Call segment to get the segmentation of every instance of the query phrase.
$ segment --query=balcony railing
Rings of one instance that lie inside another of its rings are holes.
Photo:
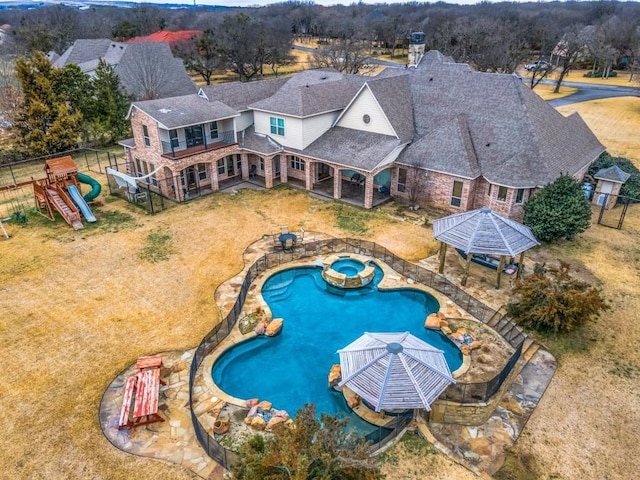
[[[213,139],[205,138],[187,141],[162,141],[162,155],[171,158],[180,158],[206,151],[222,148],[235,143],[235,138],[234,131],[218,132],[218,137]]]

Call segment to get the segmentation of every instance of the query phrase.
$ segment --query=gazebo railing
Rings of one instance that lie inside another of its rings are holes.
[[[268,253],[258,258],[247,270],[235,302],[229,312],[203,339],[195,351],[190,369],[189,388],[189,401],[192,422],[199,443],[209,456],[228,470],[239,459],[238,454],[222,446],[200,421],[193,410],[193,386],[199,368],[204,360],[229,334],[240,316],[249,288],[256,277],[267,270],[298,259],[341,252],[362,254],[385,262],[398,272],[406,277],[430,287],[448,297],[455,303],[464,308],[477,319],[495,329],[496,324],[501,328],[496,330],[516,350],[501,372],[488,382],[474,383],[459,383],[450,386],[439,398],[465,403],[485,402],[497,392],[516,364],[521,355],[523,342],[526,336],[519,328],[508,319],[453,284],[443,276],[401,258],[374,242],[358,239],[345,238],[322,240],[306,243],[290,252]],[[406,426],[405,420],[402,416],[384,437],[382,430],[371,435],[378,435],[369,439],[376,445],[381,445],[393,438]]]

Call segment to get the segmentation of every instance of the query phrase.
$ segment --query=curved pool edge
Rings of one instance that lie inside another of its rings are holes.
[[[437,301],[439,310],[453,318],[462,318],[481,323],[465,311],[459,308],[450,300],[446,296],[423,284],[411,281],[384,262],[378,259],[366,257],[370,263],[374,263],[383,271],[383,276],[377,286],[378,290],[414,290],[429,294]],[[214,382],[212,372],[215,362],[225,353],[236,345],[255,339],[258,335],[253,332],[242,334],[237,323],[228,336],[203,361],[201,367],[202,378],[206,387],[217,398],[231,404],[245,408],[247,399],[241,399],[228,394]],[[318,255],[295,260],[272,268],[262,273],[252,282],[253,298],[243,305],[241,318],[254,312],[259,307],[267,317],[271,317],[272,313],[261,292],[264,285],[271,277],[283,271],[298,268],[322,268],[323,261],[330,256],[340,255],[335,253],[330,255]],[[452,373],[452,377],[457,378],[467,372],[471,363],[469,355],[462,354],[462,364]],[[444,332],[440,331],[440,334],[447,338],[453,345],[459,348]]]

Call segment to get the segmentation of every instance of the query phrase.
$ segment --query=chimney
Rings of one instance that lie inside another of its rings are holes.
[[[412,32],[409,38],[408,61],[407,67],[413,67],[413,68],[417,67],[425,52],[425,36],[424,32]]]

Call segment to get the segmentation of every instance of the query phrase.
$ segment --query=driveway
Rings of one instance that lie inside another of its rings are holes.
[[[567,87],[576,88],[577,92],[571,95],[558,99],[547,101],[553,108],[561,106],[598,99],[631,96],[640,97],[640,87],[631,87],[608,85],[598,85],[586,83],[574,82],[569,82],[563,81],[562,85]],[[551,80],[543,80],[540,84],[555,85],[556,82]],[[522,77],[523,82],[529,85],[529,78]]]

